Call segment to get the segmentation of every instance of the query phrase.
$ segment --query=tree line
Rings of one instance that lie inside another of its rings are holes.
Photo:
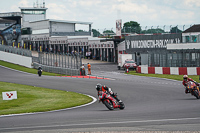
[[[168,32],[167,32],[163,29],[156,27],[158,28],[154,28],[152,27],[149,29],[142,30],[142,29],[139,23],[135,21],[132,21],[124,23],[122,28],[121,31],[123,33],[139,34],[153,34],[168,33]],[[109,35],[113,35],[115,34],[113,30],[107,30],[103,31],[103,34],[101,34],[98,30],[94,29],[93,29],[92,28],[93,36],[96,37],[102,36],[106,34]],[[183,31],[181,30],[176,26],[175,27],[171,27],[169,32],[171,33],[180,33]]]

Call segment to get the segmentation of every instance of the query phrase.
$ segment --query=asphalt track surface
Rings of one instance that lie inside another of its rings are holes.
[[[22,84],[47,88],[76,92],[90,95],[97,98],[97,94],[95,87],[97,83],[105,84],[113,89],[113,91],[118,93],[118,97],[124,102],[126,106],[124,110],[118,110],[110,111],[101,103],[97,101],[90,105],[78,108],[50,112],[31,114],[27,114],[8,116],[0,116],[0,132],[10,132],[21,133],[25,132],[36,133],[40,132],[44,133],[65,132],[95,132],[99,131],[102,132],[111,131],[115,132],[119,131],[123,132],[134,131],[200,131],[200,100],[197,99],[189,94],[186,95],[180,81],[175,81],[171,80],[147,77],[143,77],[124,74],[122,70],[117,70],[116,64],[97,64],[92,66],[92,75],[105,76],[114,80],[96,79],[84,79],[64,77],[59,77],[45,76],[39,77],[36,75],[11,70],[0,66],[0,81]]]

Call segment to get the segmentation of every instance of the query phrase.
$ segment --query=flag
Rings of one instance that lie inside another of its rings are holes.
[[[9,92],[2,92],[3,101],[4,100],[8,100],[17,99],[17,91],[11,91]]]

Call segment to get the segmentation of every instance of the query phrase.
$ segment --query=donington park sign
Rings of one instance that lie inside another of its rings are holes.
[[[126,49],[139,48],[166,48],[167,46],[167,44],[180,43],[182,40],[181,34],[169,34],[165,35],[148,35],[132,36],[128,37],[124,40],[126,40]]]

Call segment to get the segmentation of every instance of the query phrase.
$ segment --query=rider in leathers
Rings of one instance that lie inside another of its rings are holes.
[[[194,82],[198,87],[199,85],[197,82],[190,78],[186,75],[184,75],[183,78],[183,82],[182,83],[185,87],[185,93],[189,93],[189,91],[187,87],[185,86],[187,86],[187,82],[191,81]]]
[[[97,92],[98,90],[98,94],[99,96],[99,91],[107,92],[119,102],[120,102],[122,101],[118,99],[116,94],[114,94],[112,90],[110,90],[112,89],[104,85],[103,87],[99,82],[96,86]]]
[[[39,65],[38,70],[42,70],[42,67],[40,66]]]

